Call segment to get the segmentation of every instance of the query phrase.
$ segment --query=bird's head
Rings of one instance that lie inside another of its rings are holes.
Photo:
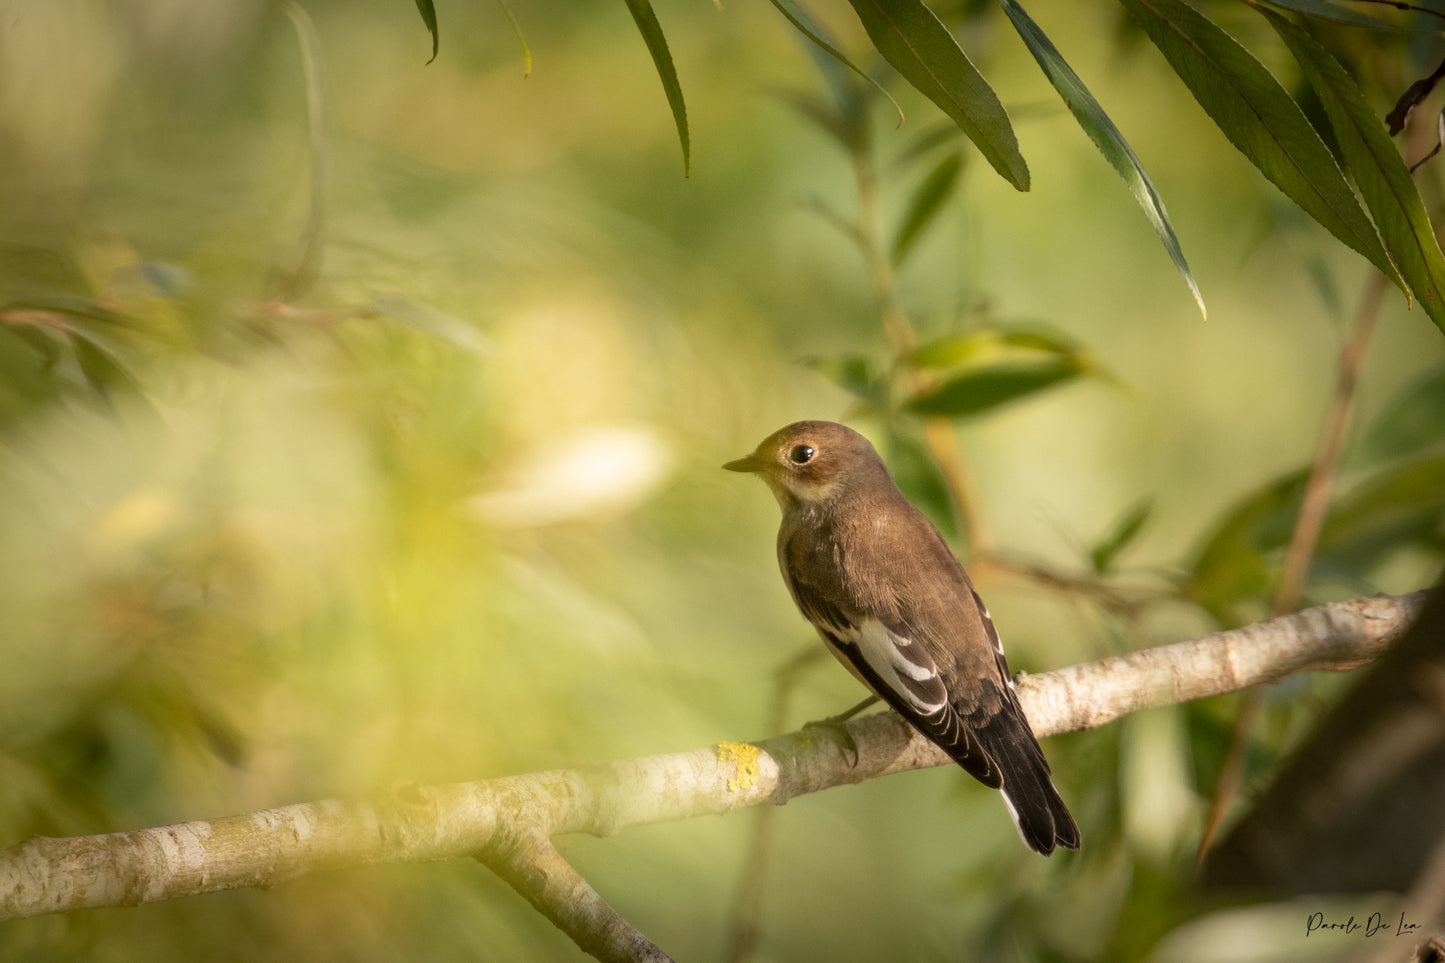
[[[887,479],[886,469],[871,443],[857,432],[843,425],[825,421],[800,421],[782,428],[763,440],[751,454],[723,465],[726,470],[758,474],[769,487],[785,510],[793,505],[809,505],[825,502],[851,483],[880,474]]]

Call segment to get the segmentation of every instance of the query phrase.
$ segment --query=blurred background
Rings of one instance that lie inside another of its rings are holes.
[[[1294,210],[1232,149],[1118,7],[1041,0],[1028,6],[1127,135],[1162,192],[1211,312],[1206,323],[1129,193],[1080,131],[997,10],[969,3],[939,7],[1013,114],[1034,187],[1018,194],[947,130],[931,104],[890,82],[909,120],[857,90],[850,117],[866,143],[852,152],[798,106],[834,104],[809,50],[776,11],[763,5],[658,3],[691,119],[689,178],[656,72],[623,4],[537,0],[513,7],[534,63],[495,4],[440,3],[441,56],[405,0],[207,0],[0,0],[0,842],[148,827],[321,798],[378,796],[401,784],[477,779],[770,736],[778,670],[817,642],[786,596],[773,555],[777,510],[765,488],[717,467],[793,419],[844,419],[871,436],[966,559],[974,549],[899,392],[867,260],[839,223],[860,213],[859,169],[875,180],[877,222],[895,239],[931,179],[948,185],[891,266],[899,307],[950,363],[993,365],[989,338],[1065,361],[1068,375],[948,416],[996,563],[976,571],[1016,669],[1036,672],[1263,618],[1347,340],[1373,270]],[[1398,896],[1224,898],[1197,886],[1194,856],[1227,749],[1237,696],[1150,712],[1044,744],[1086,847],[1045,861],[1022,848],[999,800],[953,768],[914,773],[799,799],[777,812],[754,959],[1323,960],[1359,951],[1359,937],[1303,934],[1310,912],[1391,913]],[[18,959],[580,959],[574,946],[478,863],[464,861],[347,870],[279,887],[0,923],[0,958]],[[1445,489],[1445,338],[1391,288],[1369,345],[1336,492],[1345,520],[1327,530],[1303,603],[1425,588],[1440,575]],[[740,813],[558,843],[607,900],[678,960],[724,960],[735,937],[734,904],[756,813]],[[1272,689],[1249,736],[1239,813],[1353,680],[1308,676]],[[820,660],[787,692],[785,727],[843,710],[860,696],[854,679]],[[1293,84],[1274,36],[1242,7],[1219,13]],[[813,11],[882,78],[850,10]],[[1397,45],[1402,77],[1440,52]],[[1029,565],[1078,578],[1075,591],[1027,575]],[[1102,605],[1097,586],[1117,587],[1130,604]]]

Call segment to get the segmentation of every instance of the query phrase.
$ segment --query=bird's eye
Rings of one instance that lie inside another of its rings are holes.
[[[804,464],[811,460],[815,454],[815,449],[807,445],[797,445],[790,450],[789,457],[793,463],[800,465]]]

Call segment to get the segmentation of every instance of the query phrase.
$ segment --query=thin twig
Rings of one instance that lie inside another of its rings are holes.
[[[1351,336],[1341,351],[1335,391],[1324,423],[1284,562],[1281,580],[1271,611],[1277,616],[1297,609],[1312,558],[1328,512],[1338,462],[1345,443],[1356,396],[1360,370],[1377,321],[1387,281],[1381,272],[1373,272],[1366,288]],[[1197,853],[1197,860],[1202,862],[1243,782],[1245,755],[1264,696],[1264,690],[1252,690],[1244,694],[1232,728],[1230,740],[1212,798]]]
[[[1383,274],[1374,272],[1365,292],[1352,336],[1341,351],[1336,389],[1321,435],[1317,453],[1304,493],[1299,514],[1286,554],[1281,581],[1273,608],[1273,615],[1284,614],[1297,608],[1309,568],[1328,510],[1338,462],[1345,443],[1356,397],[1356,390],[1364,357],[1377,322],[1382,299],[1388,283]]]
[[[724,959],[730,963],[745,963],[755,956],[760,930],[759,923],[777,813],[776,807],[758,807],[753,816],[752,833],[743,867],[734,894],[732,915],[728,928],[728,946]],[[767,732],[779,732],[785,729],[792,695],[804,671],[822,659],[826,649],[817,645],[809,645],[776,670]]]
[[[545,833],[535,831],[516,835],[507,834],[503,845],[490,846],[479,858],[560,929],[573,938],[580,948],[604,963],[628,963],[632,961],[671,963],[671,958],[618,914],[562,856]]]
[[[868,138],[859,138],[852,155],[859,204],[858,235],[872,288],[895,361],[905,371],[908,391],[915,396],[932,386],[928,373],[911,366],[907,361],[917,346],[917,339],[911,323],[897,296],[895,273],[882,240],[881,217],[876,174]],[[986,521],[978,507],[976,484],[959,447],[952,424],[945,417],[923,417],[925,445],[941,473],[957,515],[960,530],[972,556],[990,552],[993,542]]]
[[[1180,596],[1178,590],[1166,589],[1126,588],[1090,576],[1062,572],[1038,562],[1020,560],[999,554],[989,554],[970,561],[969,570],[975,580],[982,582],[994,575],[1012,576],[1025,579],[1046,589],[1062,592],[1087,599],[1106,611],[1125,619],[1136,619],[1149,607]]]

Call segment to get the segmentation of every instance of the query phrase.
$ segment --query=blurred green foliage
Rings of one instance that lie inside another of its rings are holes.
[[[900,85],[905,127],[866,85],[828,76],[771,10],[659,8],[692,116],[692,178],[683,180],[651,66],[622,7],[545,0],[513,11],[537,59],[528,78],[501,9],[444,5],[435,63],[411,39],[416,14],[395,0],[307,3],[315,44],[300,43],[281,2],[63,2],[0,9],[0,655],[0,842],[158,825],[316,798],[382,794],[401,783],[481,778],[761,736],[774,671],[812,640],[781,588],[771,555],[775,515],[764,494],[715,468],[790,419],[849,418],[874,437],[908,492],[951,534],[962,530],[916,413],[950,417],[1000,548],[1068,572],[1101,574],[1156,601],[1127,616],[1093,599],[1011,579],[982,584],[1017,669],[1041,670],[1260,617],[1272,599],[1342,339],[1314,279],[1327,277],[1350,311],[1367,281],[1361,262],[1286,207],[1193,106],[1162,61],[1066,3],[1029,3],[1150,166],[1212,307],[1202,326],[1151,232],[995,10],[938,9],[1002,93],[1031,162],[1033,191],[1019,195]],[[1022,849],[997,798],[951,770],[901,777],[799,800],[780,813],[763,925],[765,956],[781,959],[1221,960],[1239,909],[1205,905],[1188,887],[1204,805],[1227,749],[1232,697],[1148,713],[1045,746],[1086,837],[1083,853],[1043,861]],[[480,866],[463,862],[336,873],[276,888],[0,924],[0,957],[20,959],[575,959],[571,944]],[[1438,328],[1389,300],[1359,385],[1359,412],[1306,600],[1424,587],[1445,557],[1445,354]],[[642,828],[608,840],[562,839],[561,848],[620,911],[679,959],[716,959],[750,820],[735,818]],[[875,177],[883,254],[922,347],[901,358],[889,347],[857,244],[859,163]],[[1304,679],[1271,693],[1247,761],[1257,781],[1347,680]],[[1326,37],[1382,89],[1403,87],[1438,50],[1343,32]],[[1318,959],[1350,944],[1301,941],[1304,907],[1266,904],[1250,932],[1282,959]],[[856,683],[830,666],[806,677],[795,700],[799,723],[853,703]],[[875,75],[862,25],[822,9],[816,26]],[[1440,203],[1440,173],[1427,164],[1417,176],[1428,205]],[[1237,25],[1254,48],[1275,35],[1258,16]]]

